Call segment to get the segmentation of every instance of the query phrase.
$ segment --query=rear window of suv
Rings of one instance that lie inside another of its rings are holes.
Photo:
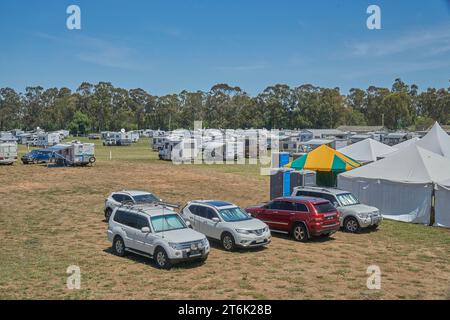
[[[316,208],[317,213],[321,214],[322,213],[331,212],[329,211],[334,211],[336,210],[334,206],[329,202],[327,202],[329,201],[321,203],[315,204],[314,205],[315,209]]]

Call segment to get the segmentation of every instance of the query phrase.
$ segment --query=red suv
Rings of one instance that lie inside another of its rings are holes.
[[[264,221],[272,231],[286,233],[292,235],[296,241],[305,241],[314,236],[322,236],[327,237],[339,230],[340,227],[339,214],[335,207],[328,201],[320,198],[306,197],[281,197],[275,199],[268,203],[262,205],[249,207],[245,210],[254,217]]]

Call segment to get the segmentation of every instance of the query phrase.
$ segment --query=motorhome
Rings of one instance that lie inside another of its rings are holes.
[[[17,159],[17,143],[13,142],[0,142],[0,164],[13,164]]]
[[[37,139],[34,143],[35,146],[44,146],[42,147],[52,146],[57,144],[61,142],[61,137],[59,133],[57,132],[46,133],[44,132],[45,133],[40,133],[37,135]]]

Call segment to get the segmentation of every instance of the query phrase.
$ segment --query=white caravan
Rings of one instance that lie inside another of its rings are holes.
[[[17,159],[17,143],[13,142],[0,142],[0,164],[13,164]]]

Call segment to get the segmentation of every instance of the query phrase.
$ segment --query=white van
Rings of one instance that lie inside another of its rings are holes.
[[[0,164],[8,164],[10,165],[14,163],[17,159],[17,143],[13,142],[0,142]]]

